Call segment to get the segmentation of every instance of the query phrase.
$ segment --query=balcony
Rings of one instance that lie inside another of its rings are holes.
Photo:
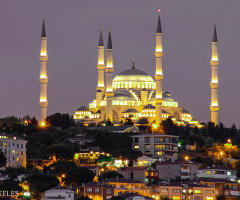
[[[189,169],[181,169],[180,172],[183,173],[189,173]]]

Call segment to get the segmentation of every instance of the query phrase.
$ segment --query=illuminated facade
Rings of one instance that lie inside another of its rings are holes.
[[[159,12],[156,35],[156,47],[155,54],[156,62],[155,81],[150,75],[143,71],[136,68],[133,60],[132,67],[122,72],[113,78],[114,67],[112,42],[110,29],[109,32],[107,50],[107,60],[105,68],[104,55],[104,44],[103,39],[102,28],[101,26],[98,50],[98,63],[97,67],[98,71],[98,82],[96,95],[96,99],[88,105],[90,107],[82,106],[75,111],[74,118],[75,120],[84,121],[88,124],[93,123],[97,123],[109,119],[115,123],[113,124],[118,124],[122,121],[131,116],[135,123],[141,118],[147,118],[150,123],[158,125],[161,121],[171,117],[174,122],[180,125],[184,125],[189,124],[193,126],[197,125],[198,121],[193,121],[191,114],[185,109],[178,106],[178,102],[172,98],[169,92],[162,92],[162,82],[163,78],[162,67],[162,58],[163,54],[162,41],[162,31],[160,18],[160,14]],[[104,69],[106,73],[106,89],[104,82]]]

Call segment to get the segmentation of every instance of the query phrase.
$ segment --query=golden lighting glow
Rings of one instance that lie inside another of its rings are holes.
[[[41,126],[45,126],[45,122],[41,122]]]
[[[47,78],[47,76],[45,75],[41,75],[40,78]]]
[[[185,160],[189,160],[189,157],[187,156],[185,156]]]
[[[218,106],[218,103],[212,103],[211,106]]]
[[[162,49],[158,49],[157,47],[156,52],[162,52]]]
[[[223,152],[221,150],[220,155],[223,155]]]
[[[104,84],[103,83],[99,83],[98,86],[104,86]]]
[[[107,64],[107,68],[112,68],[114,66],[111,64]]]
[[[41,52],[40,55],[42,56],[46,56],[48,54],[45,52]]]
[[[65,178],[65,174],[64,175],[63,173],[62,178]]]
[[[99,65],[104,65],[104,62],[98,62]]]
[[[44,99],[40,99],[40,102],[46,102],[48,100]]]
[[[214,57],[213,56],[212,61],[218,61],[218,58]]]
[[[152,124],[152,126],[155,130],[157,127],[157,125],[156,124]]]

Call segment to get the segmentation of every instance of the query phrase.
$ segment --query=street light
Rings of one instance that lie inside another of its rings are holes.
[[[185,156],[185,160],[189,160],[189,157],[187,156]]]
[[[219,159],[219,155],[221,155],[222,157],[223,153],[222,150],[218,155],[218,161]]]

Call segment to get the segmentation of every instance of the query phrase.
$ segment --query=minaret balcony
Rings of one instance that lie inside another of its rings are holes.
[[[160,81],[163,80],[163,75],[161,74],[155,74],[155,79],[156,81]]]
[[[44,54],[40,54],[39,60],[41,61],[39,62],[46,62],[48,59],[48,55]]]
[[[219,88],[219,83],[217,82],[212,82],[211,81],[210,86],[212,89],[215,89]]]
[[[156,51],[155,53],[155,57],[163,57],[163,52],[161,51]]]
[[[216,66],[219,65],[219,60],[211,60],[210,62],[212,66]]]
[[[218,111],[219,110],[219,106],[217,105],[211,105],[210,108],[211,111],[214,112]]]

